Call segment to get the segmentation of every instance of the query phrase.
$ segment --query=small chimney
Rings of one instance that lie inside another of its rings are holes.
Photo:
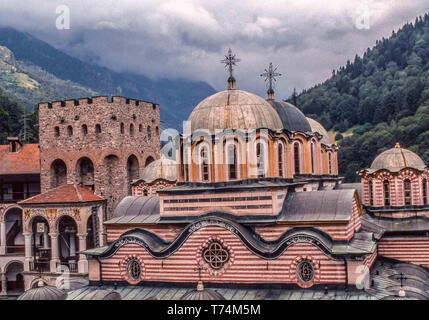
[[[22,147],[23,146],[21,142],[20,142],[18,137],[8,137],[7,139],[9,147],[9,152],[11,153],[15,153],[19,151]]]

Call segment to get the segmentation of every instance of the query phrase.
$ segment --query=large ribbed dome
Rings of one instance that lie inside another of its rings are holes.
[[[249,129],[268,128],[274,130],[282,129],[283,125],[279,116],[273,107],[264,99],[254,94],[240,90],[233,89],[220,92],[208,97],[198,104],[189,117],[188,121],[192,123],[192,131],[203,129],[209,130],[212,134],[217,129]]]
[[[377,156],[370,167],[371,171],[374,171],[382,169],[386,169],[392,172],[397,172],[406,167],[417,168],[415,169],[423,170],[426,166],[422,159],[418,155],[411,151],[407,149],[401,148],[398,143],[395,147],[384,152]]]
[[[316,132],[323,136],[321,142],[322,143],[329,146],[330,145],[332,145],[332,142],[327,131],[326,130],[320,123],[315,120],[311,118],[307,117],[307,119],[311,127],[311,132]]]
[[[272,100],[267,100],[274,108],[277,112],[281,119],[283,124],[283,128],[292,131],[307,132],[311,131],[311,127],[309,122],[303,113],[297,107],[290,103],[284,101]]]

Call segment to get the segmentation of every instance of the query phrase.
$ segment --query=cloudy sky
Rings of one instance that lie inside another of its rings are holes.
[[[248,0],[234,1],[212,0],[58,0],[0,0],[0,25],[11,26],[23,31],[27,31],[66,52],[87,61],[91,61],[118,71],[130,71],[144,74],[152,78],[182,78],[206,81],[219,91],[226,87],[226,71],[219,62],[230,46],[241,60],[235,72],[238,87],[264,95],[266,90],[265,83],[259,76],[271,61],[283,75],[276,83],[276,97],[287,98],[295,86],[299,90],[309,87],[329,77],[333,69],[345,64],[348,59],[353,59],[356,53],[360,55],[378,39],[389,36],[393,30],[429,11],[428,0],[344,0],[340,1],[326,0]],[[70,13],[70,29],[59,30],[57,26],[58,18],[64,11],[62,5],[66,5]]]

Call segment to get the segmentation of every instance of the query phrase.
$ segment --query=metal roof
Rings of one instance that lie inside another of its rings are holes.
[[[392,172],[398,172],[405,168],[414,168],[420,170],[425,170],[426,166],[422,159],[415,153],[407,149],[401,148],[398,143],[395,147],[385,151],[378,155],[372,163],[370,168],[365,171],[371,173],[375,172],[379,170],[386,169]]]
[[[277,221],[282,222],[307,222],[350,221],[353,210],[353,201],[356,190],[351,189],[345,189],[343,190],[329,190],[305,192],[293,192],[289,193]]]
[[[159,196],[127,196],[122,200],[116,208],[111,219],[105,222],[105,224],[130,224],[155,223],[159,221],[159,215],[160,211],[159,202]]]
[[[267,100],[273,107],[277,112],[281,119],[283,124],[283,128],[291,131],[308,132],[312,132],[309,122],[303,113],[295,106],[289,103],[284,101],[274,100]]]
[[[252,129],[265,128],[274,130],[278,130],[282,129],[282,122],[278,114],[266,100],[250,92],[235,89],[222,91],[208,97],[199,103],[194,109],[188,119],[191,123],[192,131],[202,129],[214,134],[216,129]]]

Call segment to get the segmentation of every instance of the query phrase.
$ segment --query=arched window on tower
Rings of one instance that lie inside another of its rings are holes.
[[[54,135],[55,137],[59,137],[60,135],[60,130],[58,126],[57,125],[54,129]]]
[[[412,204],[411,181],[409,179],[405,179],[404,182],[404,197],[405,205],[410,205]]]
[[[86,124],[83,124],[81,130],[82,128],[82,133],[83,135],[87,135],[88,133],[88,129]]]
[[[73,134],[73,127],[72,126],[68,126],[67,129],[68,136],[72,136]]]
[[[209,181],[209,174],[208,153],[206,148],[203,148],[200,153],[200,161],[202,168],[202,180],[205,181]]]
[[[425,177],[422,182],[423,201],[423,204],[426,205],[428,204],[428,195],[427,180]]]
[[[390,186],[389,181],[385,180],[383,183],[384,199],[384,205],[386,206],[390,206]]]
[[[312,140],[310,147],[311,151],[310,149],[311,155],[311,166],[312,174],[316,173],[315,172],[315,144]]]
[[[328,161],[329,173],[331,176],[332,172],[332,155],[330,151],[328,154]]]
[[[283,145],[284,144],[280,143],[278,145],[278,166],[279,176],[282,177],[283,177],[284,172],[283,168],[284,164],[284,150]]]
[[[237,156],[236,147],[234,144],[230,144],[228,147],[228,169],[229,179],[232,180],[237,179]]]
[[[373,180],[369,181],[369,200],[370,206],[373,206],[374,202],[373,193],[373,183],[372,181]]]
[[[295,174],[299,174],[301,173],[300,166],[300,147],[298,142],[294,144],[294,162]]]
[[[120,126],[120,133],[123,134],[124,134],[124,123],[121,123]]]
[[[129,129],[131,137],[132,136],[134,135],[134,125],[132,124],[130,124],[130,128]]]
[[[100,124],[96,124],[95,129],[95,133],[98,134],[96,135],[101,134],[101,125]]]
[[[264,147],[263,143],[259,142],[258,142],[256,146],[256,150],[257,170],[257,177],[260,178],[265,176],[265,158]]]

